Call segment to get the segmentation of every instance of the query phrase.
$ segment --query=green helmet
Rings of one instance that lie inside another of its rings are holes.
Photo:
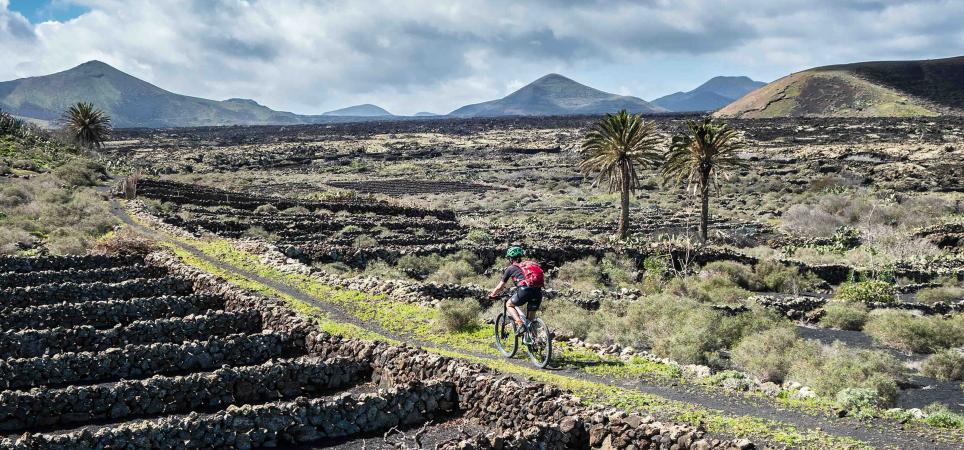
[[[518,246],[512,246],[507,250],[506,255],[507,258],[518,258],[524,256],[525,252],[523,248]]]

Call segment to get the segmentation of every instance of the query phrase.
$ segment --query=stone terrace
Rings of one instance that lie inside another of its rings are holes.
[[[172,448],[358,447],[358,441],[388,445],[381,435],[390,430],[420,434],[433,427],[418,444],[446,448],[749,448],[747,443],[711,439],[692,427],[657,422],[650,418],[587,407],[559,388],[511,378],[486,368],[405,346],[348,339],[325,333],[280,302],[251,294],[182,264],[165,252],[142,257],[0,258],[0,308],[0,449]]]

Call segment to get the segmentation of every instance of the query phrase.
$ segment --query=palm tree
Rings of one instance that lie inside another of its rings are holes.
[[[101,110],[94,107],[92,103],[86,102],[80,102],[67,108],[62,117],[65,129],[72,140],[77,144],[87,149],[100,148],[110,136],[112,129],[110,117]]]
[[[16,118],[4,111],[0,110],[0,134],[6,134],[15,135],[23,131],[27,127],[24,121]]]
[[[625,238],[628,231],[630,194],[640,187],[638,169],[656,167],[661,159],[657,148],[659,137],[653,124],[645,121],[638,114],[630,114],[624,109],[615,114],[608,114],[594,125],[585,137],[581,147],[583,158],[579,165],[580,171],[587,177],[595,174],[594,186],[603,181],[608,182],[610,193],[619,191],[621,195],[621,214],[618,230],[618,237]]]
[[[739,138],[737,132],[726,124],[714,122],[708,117],[701,120],[691,120],[687,122],[686,129],[673,137],[662,170],[664,181],[680,183],[685,179],[689,189],[698,194],[701,205],[701,212],[699,233],[702,242],[707,241],[709,206],[709,189],[719,173],[735,167],[741,167],[745,164],[734,154],[745,146]]]

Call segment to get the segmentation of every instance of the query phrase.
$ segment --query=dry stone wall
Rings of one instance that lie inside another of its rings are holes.
[[[227,206],[238,209],[253,210],[262,205],[269,204],[281,210],[299,206],[312,210],[322,209],[334,212],[343,211],[352,214],[374,213],[381,215],[390,215],[414,217],[432,216],[441,219],[454,220],[454,212],[446,210],[434,210],[396,205],[369,199],[355,199],[320,201],[301,200],[286,198],[254,195],[246,193],[227,191],[205,186],[185,184],[169,181],[150,179],[144,179],[138,183],[138,195],[157,200],[181,204],[189,204],[205,206]]]
[[[136,264],[127,266],[78,270],[76,269],[39,271],[26,273],[14,272],[0,273],[0,288],[7,288],[17,286],[31,286],[68,281],[76,283],[86,283],[98,281],[105,283],[114,283],[137,278],[153,278],[163,276],[165,272],[161,267],[150,267]]]
[[[97,351],[127,345],[180,342],[239,333],[253,333],[261,330],[260,315],[254,311],[244,312],[213,312],[208,315],[189,316],[170,319],[162,319],[137,321],[125,326],[120,325],[106,330],[100,330],[88,325],[66,328],[61,327],[41,330],[26,330],[0,335],[0,358],[25,358],[69,352],[82,352]]]
[[[609,435],[616,436],[620,443],[628,439],[628,444],[611,448],[629,448],[634,445],[638,448],[658,448],[665,443],[684,449],[740,448],[735,442],[706,439],[704,431],[688,426],[661,423],[649,418],[636,416],[641,424],[646,424],[641,433],[627,430],[623,423],[609,419],[610,415],[584,406],[573,396],[553,386],[521,380],[496,373],[482,366],[430,353],[407,346],[395,346],[380,342],[357,341],[317,332],[309,337],[308,348],[310,354],[327,357],[337,356],[371,362],[374,372],[373,379],[384,385],[391,385],[412,380],[436,378],[452,382],[458,397],[459,408],[465,416],[494,429],[509,430],[518,442],[540,442],[547,448],[589,448],[591,431],[602,428]],[[534,428],[542,431],[534,436],[526,435]],[[506,442],[505,436],[493,436],[495,440]]]
[[[303,357],[292,360],[272,361],[256,366],[238,367],[224,367],[212,372],[206,372],[174,377],[156,376],[142,380],[50,390],[10,391],[0,393],[0,431],[16,431],[38,427],[61,426],[98,420],[113,420],[187,412],[200,408],[206,409],[234,405],[261,403],[334,390],[357,383],[369,375],[370,367],[366,364],[335,359],[327,362],[317,358]]]
[[[71,327],[85,325],[100,328],[118,325],[125,325],[139,320],[169,318],[200,314],[224,308],[224,298],[205,294],[192,294],[185,296],[164,296],[118,300],[97,301],[78,303],[65,303],[17,308],[11,308],[0,314],[0,330],[14,331],[25,329],[45,329],[59,327]]]
[[[0,272],[8,272],[27,273],[41,271],[79,270],[102,269],[131,265],[142,262],[142,258],[136,255],[118,256],[105,256],[101,255],[85,256],[65,255],[67,256],[23,257],[6,257],[0,258]]]
[[[125,378],[139,377],[188,371],[209,370],[225,364],[238,365],[259,364],[273,357],[280,357],[285,350],[282,335],[272,333],[253,335],[237,335],[176,344],[166,343],[143,345],[133,345],[96,352],[62,353],[49,357],[17,358],[0,361],[0,389],[27,389],[35,387],[54,387],[68,384],[102,382]]]
[[[335,438],[351,439],[401,426],[416,426],[430,419],[445,421],[456,416],[487,428],[468,442],[448,442],[449,448],[589,448],[593,437],[604,434],[603,442],[646,448],[738,448],[731,442],[708,439],[702,430],[640,418],[639,432],[614,419],[614,412],[583,406],[577,398],[559,388],[503,375],[483,366],[433,354],[412,347],[342,338],[322,332],[312,321],[295,313],[280,300],[268,299],[233,286],[216,277],[179,263],[173,255],[155,252],[140,263],[164,271],[161,278],[139,278],[113,283],[95,282],[67,287],[86,296],[62,298],[63,283],[39,285],[35,288],[57,287],[57,294],[36,295],[4,310],[12,314],[0,320],[7,330],[0,337],[0,449],[87,448],[250,448],[309,443]],[[178,280],[178,294],[157,295],[157,285],[147,290],[153,296],[114,299],[142,292],[129,284],[166,280]],[[327,395],[365,382],[364,391],[379,387],[378,393]],[[33,292],[15,281],[8,291]],[[156,317],[136,320],[141,311]],[[89,294],[104,287],[110,294]],[[73,316],[58,323],[56,315]]]
[[[315,327],[295,318],[275,319],[279,328],[289,333],[300,333],[291,329],[305,330],[305,345],[309,355],[322,358],[344,358],[369,364],[373,371],[372,380],[382,386],[396,386],[425,379],[442,379],[452,384],[457,401],[457,408],[463,416],[495,429],[506,429],[521,432],[532,427],[544,429],[543,439],[551,435],[554,448],[588,448],[590,430],[603,426],[610,435],[620,438],[626,436],[642,449],[641,444],[686,443],[681,448],[740,448],[732,442],[705,438],[705,431],[686,426],[660,423],[650,418],[639,418],[647,424],[643,434],[631,434],[620,422],[608,420],[611,414],[604,414],[585,407],[573,396],[553,386],[521,380],[499,374],[483,366],[441,356],[403,345],[348,339],[322,332]],[[210,275],[181,265],[169,256],[157,254],[149,256],[151,263],[164,265],[171,273],[193,281],[196,289],[203,291],[213,289],[228,299],[249,308],[274,303],[258,296],[252,296]],[[283,309],[277,303],[268,309]]]
[[[823,316],[822,308],[829,302],[827,298],[803,296],[784,296],[758,295],[750,297],[749,301],[755,302],[769,309],[775,310],[789,319],[810,322],[816,322]],[[925,315],[938,315],[964,312],[964,300],[954,302],[943,302],[927,303],[902,301],[886,302],[871,302],[863,304],[869,309],[897,309],[918,312]]]
[[[56,448],[62,450],[78,450],[96,448],[174,448],[197,449],[246,449],[312,442],[325,438],[337,438],[421,423],[427,419],[451,411],[454,403],[450,400],[454,394],[451,384],[435,381],[400,386],[379,394],[343,395],[333,399],[317,398],[299,398],[294,401],[230,407],[224,411],[206,415],[193,414],[125,424],[116,427],[102,428],[93,432],[79,431],[62,434],[33,434],[14,439],[10,438],[0,441],[0,448],[15,450],[34,450],[44,448]]]
[[[129,280],[118,283],[106,283],[102,282],[84,283],[65,282],[38,286],[16,287],[0,290],[0,297],[5,299],[4,306],[8,308],[13,307],[25,307],[45,304],[68,303],[113,299],[115,300],[164,295],[185,295],[190,293],[190,284],[181,279],[173,277],[161,277],[163,278]]]

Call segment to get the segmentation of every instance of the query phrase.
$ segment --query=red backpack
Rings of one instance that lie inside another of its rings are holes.
[[[544,272],[540,265],[534,261],[524,261],[519,263],[515,263],[514,265],[520,268],[524,276],[523,280],[519,282],[519,286],[538,287],[540,288],[544,286]]]

